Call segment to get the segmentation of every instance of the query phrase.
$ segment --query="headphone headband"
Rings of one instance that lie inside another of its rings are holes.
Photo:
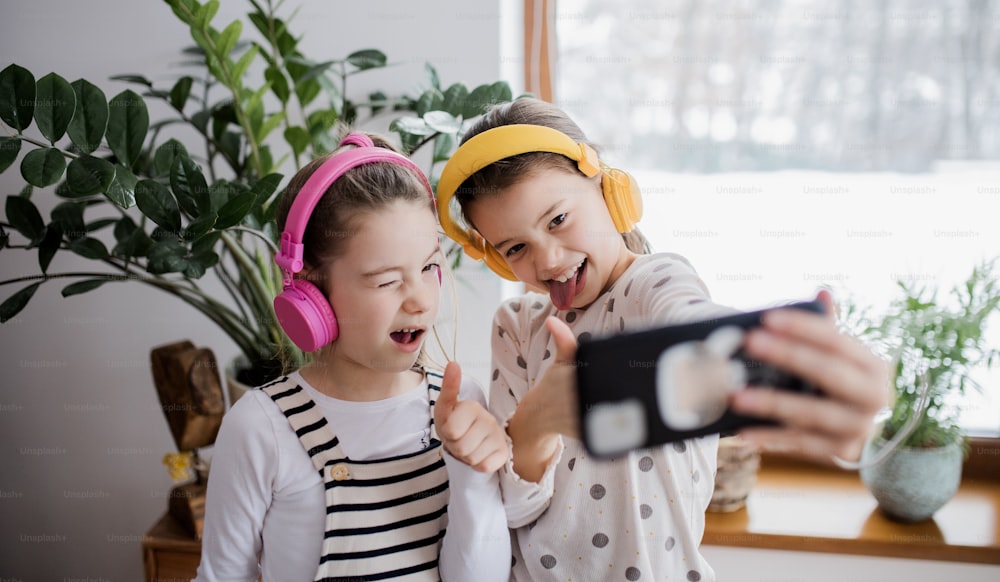
[[[442,229],[450,238],[463,245],[465,253],[475,260],[482,260],[488,253],[497,253],[477,232],[460,226],[451,216],[450,207],[451,201],[461,184],[477,172],[498,161],[524,153],[543,152],[560,154],[576,162],[579,169],[586,177],[593,177],[602,171],[602,165],[595,151],[589,145],[577,142],[567,135],[555,129],[544,126],[525,124],[512,124],[491,129],[475,135],[460,146],[445,165],[437,185],[437,208]],[[501,259],[487,262],[497,273],[510,280],[518,280]]]
[[[405,167],[413,172],[421,181],[433,202],[434,198],[433,191],[423,171],[407,157],[386,148],[376,147],[369,136],[363,133],[354,132],[347,135],[340,143],[340,147],[352,145],[357,147],[334,155],[320,165],[307,180],[296,196],[289,211],[284,230],[280,238],[280,250],[274,260],[285,271],[293,274],[303,270],[303,239],[311,214],[331,185],[349,170],[362,165],[371,163],[386,162]]]

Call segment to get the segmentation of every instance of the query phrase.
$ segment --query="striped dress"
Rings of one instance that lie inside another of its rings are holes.
[[[286,377],[261,388],[283,412],[324,481],[327,512],[324,541],[315,580],[330,581],[398,580],[407,582],[439,581],[438,556],[447,525],[448,481],[442,447],[431,422],[431,441],[428,447],[416,453],[378,460],[352,461],[342,452],[339,441],[322,412],[301,386]],[[427,372],[432,419],[434,403],[440,390],[441,375]]]

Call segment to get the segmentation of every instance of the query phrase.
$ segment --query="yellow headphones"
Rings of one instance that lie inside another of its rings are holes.
[[[578,142],[557,130],[540,125],[516,124],[494,128],[476,135],[460,146],[444,167],[437,185],[437,200],[440,223],[446,235],[462,245],[466,254],[475,260],[484,260],[488,267],[503,278],[513,281],[518,280],[498,251],[477,232],[462,227],[451,217],[450,203],[458,188],[472,175],[495,162],[520,154],[534,152],[547,152],[560,154],[576,162],[579,170],[589,178],[603,172],[601,180],[604,199],[617,231],[622,234],[632,231],[641,217],[642,211],[641,194],[633,177],[626,172],[602,164],[592,147]]]

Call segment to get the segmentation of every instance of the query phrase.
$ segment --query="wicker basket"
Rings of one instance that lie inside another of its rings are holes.
[[[747,496],[755,483],[760,464],[760,454],[756,448],[734,436],[721,438],[719,442],[717,471],[715,479],[715,488],[707,511],[720,512],[730,512],[738,510],[745,506]]]

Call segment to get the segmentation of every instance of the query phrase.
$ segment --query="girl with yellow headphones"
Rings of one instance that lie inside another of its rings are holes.
[[[521,281],[533,291],[499,306],[492,329],[491,411],[506,429],[512,456],[500,473],[514,556],[513,575],[516,580],[713,580],[715,574],[699,552],[705,513],[713,488],[718,437],[711,436],[633,452],[609,462],[590,459],[579,438],[574,378],[576,339],[716,317],[735,310],[712,303],[705,285],[685,258],[671,253],[651,254],[636,227],[643,210],[639,190],[629,174],[603,165],[579,128],[558,107],[533,99],[521,99],[492,108],[472,127],[442,173],[437,190],[440,223],[447,234],[504,279]],[[886,401],[884,365],[856,342],[838,334],[832,319],[808,313],[780,313],[748,337],[746,348],[752,357],[779,366],[822,387],[827,398],[787,394],[765,389],[742,390],[730,402],[735,411],[778,420],[781,428],[747,430],[744,435],[753,442],[799,448],[801,456],[858,458],[873,417]],[[828,293],[819,296],[831,307]]]

